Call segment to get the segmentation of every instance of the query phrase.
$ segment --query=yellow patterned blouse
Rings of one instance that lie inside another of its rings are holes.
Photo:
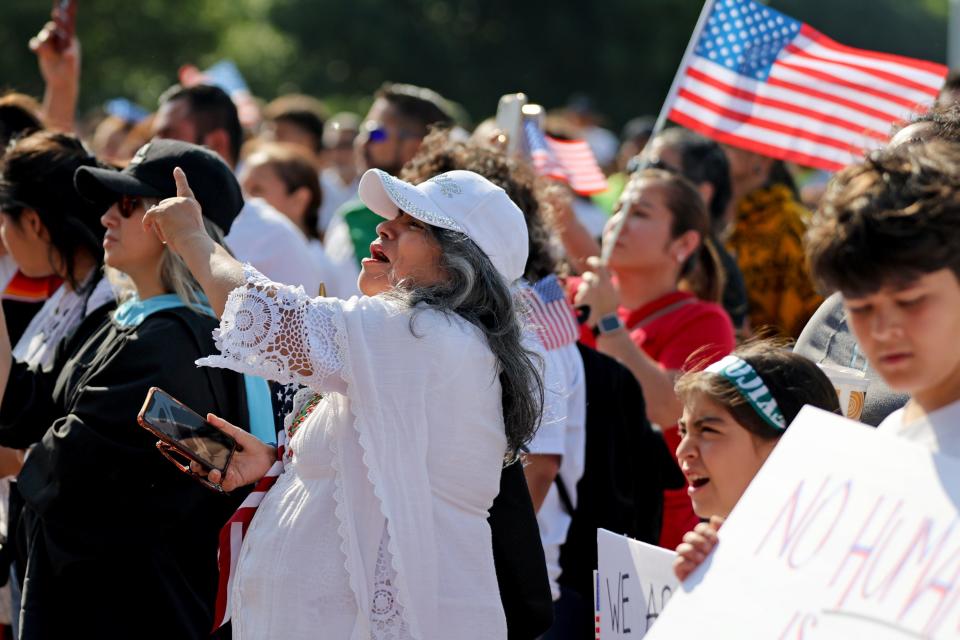
[[[727,245],[735,257],[744,277],[749,305],[750,326],[754,334],[772,328],[780,336],[797,338],[807,321],[823,300],[816,292],[806,266],[803,238],[810,213],[796,200],[788,187],[780,184],[754,191],[741,200]]]

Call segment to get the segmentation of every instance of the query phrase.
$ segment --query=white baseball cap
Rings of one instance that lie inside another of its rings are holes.
[[[362,176],[359,187],[359,197],[373,212],[387,219],[393,219],[402,211],[417,219],[430,225],[463,233],[479,246],[507,282],[511,283],[523,275],[529,251],[527,227],[523,213],[507,195],[505,191],[477,173],[461,170],[447,172],[436,176],[416,186],[402,181],[379,169],[370,169]]]

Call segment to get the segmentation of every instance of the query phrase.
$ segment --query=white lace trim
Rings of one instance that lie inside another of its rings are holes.
[[[382,559],[389,568],[390,582],[392,588],[391,593],[401,620],[404,635],[399,638],[419,639],[423,637],[415,621],[410,620],[406,605],[407,587],[403,577],[398,574],[395,561],[397,552],[395,539],[390,535],[391,523],[387,518],[379,551],[376,572],[380,570]],[[345,558],[345,566],[351,586],[355,593],[359,593],[358,580],[362,577],[354,575],[352,570],[350,535],[347,525],[346,506],[343,494],[342,477],[343,470],[340,465],[339,449],[336,436],[329,439],[333,454],[333,466],[335,473],[335,514],[339,523],[338,530],[341,536],[341,549]],[[367,481],[372,485],[374,494],[382,512],[384,500],[377,476],[369,460],[370,452],[369,436],[361,424],[361,419],[352,400],[347,399],[352,425],[356,432],[362,453],[362,461],[366,470]],[[341,378],[349,383],[353,378],[350,361],[344,358]],[[345,327],[341,326],[337,336],[338,344],[341,349],[346,350],[346,334]],[[343,323],[343,316],[337,315],[336,321]],[[371,607],[371,628],[375,625]],[[349,398],[349,388],[344,395]],[[372,593],[376,594],[376,587]]]
[[[324,299],[310,299],[302,288],[273,283],[248,264],[243,268],[247,283],[229,294],[219,328],[213,333],[219,354],[198,360],[197,365],[226,368],[242,373],[259,376],[282,383],[299,383],[319,390],[329,378],[339,374],[345,362],[343,341],[338,334],[339,328],[334,319],[339,310],[337,301]]]
[[[349,360],[346,356],[346,329],[338,301],[309,298],[303,289],[273,283],[249,265],[244,265],[245,285],[230,292],[219,328],[213,333],[220,354],[198,360],[199,365],[221,367],[285,383],[296,382],[321,391],[329,378],[336,375],[343,381],[351,380]],[[378,555],[375,584],[371,592],[369,620],[377,640],[405,640],[423,637],[409,618],[405,604],[405,580],[396,570],[396,542],[390,534],[390,524],[387,520]],[[344,497],[337,435],[328,439],[333,455],[335,510],[348,579],[354,593],[360,593],[358,581],[364,578],[351,570],[356,560],[352,558],[347,508]],[[384,504],[375,472],[370,463],[368,435],[362,427],[353,402],[345,398],[360,445],[367,478],[379,503]]]
[[[389,537],[385,526],[379,549],[375,569],[374,584],[371,599],[370,617],[371,627],[371,636],[373,640],[412,640],[412,636],[404,620],[403,608],[399,601],[396,584],[396,574],[389,551]]]

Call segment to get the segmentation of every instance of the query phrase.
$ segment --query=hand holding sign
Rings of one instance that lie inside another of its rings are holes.
[[[683,541],[676,549],[677,556],[673,565],[674,572],[678,580],[682,582],[706,559],[718,542],[717,531],[725,520],[719,516],[712,516],[709,522],[701,522],[691,531],[684,535]]]

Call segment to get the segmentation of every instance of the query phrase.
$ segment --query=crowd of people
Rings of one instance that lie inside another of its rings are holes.
[[[582,96],[546,118],[546,128],[588,142],[608,178],[608,190],[589,199],[537,171],[490,120],[471,130],[447,100],[431,89],[389,82],[375,91],[367,114],[329,113],[315,97],[286,94],[263,106],[260,126],[245,129],[231,96],[214,85],[171,86],[148,115],[104,117],[93,130],[78,128],[79,48],[53,46],[49,24],[32,42],[46,87],[41,101],[13,91],[0,97],[0,534],[1,616],[6,636],[30,640],[86,633],[105,638],[164,638],[583,639],[594,636],[593,578],[598,527],[677,551],[675,569],[681,581],[718,545],[717,532],[802,406],[845,414],[829,372],[837,366],[868,381],[861,421],[951,456],[960,456],[960,287],[960,111],[952,103],[960,78],[949,77],[940,104],[892,128],[890,142],[834,176],[823,194],[800,190],[786,163],[676,127],[656,131],[649,117],[628,122],[618,143]],[[154,386],[170,394],[237,442],[227,467],[170,464],[137,416]]]

